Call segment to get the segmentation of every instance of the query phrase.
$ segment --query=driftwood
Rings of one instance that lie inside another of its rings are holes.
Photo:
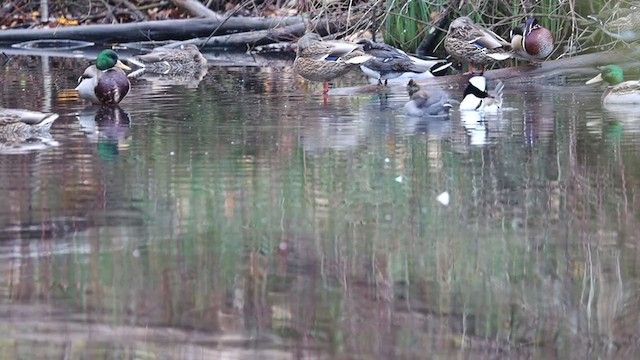
[[[172,0],[173,4],[179,8],[186,12],[190,15],[194,17],[203,17],[215,19],[219,21],[223,21],[224,17],[216,13],[208,8],[203,4],[195,0]]]
[[[305,24],[296,24],[294,25],[272,29],[246,32],[202,38],[193,39],[172,43],[163,47],[170,48],[175,48],[185,44],[194,44],[200,47],[232,47],[236,48],[243,47],[251,47],[285,41],[293,41],[304,34],[306,26]]]
[[[296,41],[300,37],[311,27],[313,31],[323,36],[341,31],[339,24],[345,21],[334,21],[332,22],[323,22],[320,27],[319,22],[301,23],[264,30],[260,30],[236,33],[232,34],[206,37],[173,42],[162,46],[164,48],[177,48],[183,45],[192,44],[202,48],[211,47],[218,47],[239,48],[252,49],[257,46],[272,44],[276,43]],[[285,45],[287,49],[291,47]],[[360,20],[355,17],[356,21]]]
[[[11,43],[45,39],[66,39],[90,41],[102,44],[151,40],[155,41],[170,40],[182,40],[208,36],[216,30],[216,34],[225,34],[269,29],[297,24],[304,24],[303,17],[286,17],[246,18],[233,17],[226,20],[220,21],[216,19],[190,19],[151,21],[115,25],[109,24],[75,26],[47,29],[30,29],[4,30],[0,32],[0,42]]]

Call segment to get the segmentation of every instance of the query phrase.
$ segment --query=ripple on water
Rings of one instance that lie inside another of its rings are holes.
[[[46,77],[40,60],[28,59],[2,73],[0,105],[61,112],[50,133],[59,146],[0,157],[0,273],[1,325],[11,324],[10,343],[23,347],[50,342],[68,344],[70,338],[91,349],[122,343],[123,335],[164,355],[168,337],[204,353],[223,344],[239,352],[248,347],[260,351],[276,343],[286,352],[318,345],[318,356],[340,352],[358,357],[412,354],[433,353],[432,344],[456,344],[463,341],[512,354],[523,348],[536,352],[538,345],[570,344],[624,344],[625,336],[601,338],[588,327],[566,332],[553,326],[591,317],[583,295],[592,292],[604,310],[599,318],[608,330],[608,304],[618,304],[616,290],[598,293],[599,285],[634,285],[634,251],[619,252],[618,242],[632,249],[637,216],[632,184],[637,183],[634,165],[639,137],[635,111],[605,108],[600,103],[601,88],[569,83],[562,86],[529,85],[505,88],[505,109],[499,113],[464,116],[454,109],[449,120],[411,119],[401,112],[408,97],[403,89],[383,95],[320,96],[321,84],[302,81],[287,68],[212,67],[198,83],[172,83],[144,76],[132,81],[132,93],[117,107],[93,108],[71,95],[79,62],[52,61]],[[87,346],[92,330],[108,335],[101,345]],[[268,334],[265,346],[245,337],[257,332]],[[436,195],[446,191],[451,195],[447,206],[436,202]],[[498,318],[511,325],[505,342]],[[365,83],[357,75],[336,85]],[[482,299],[477,301],[442,303],[442,299]],[[388,342],[397,335],[409,334],[408,341]],[[535,338],[540,333],[552,333],[551,341]],[[450,92],[453,98],[462,96],[459,89]]]

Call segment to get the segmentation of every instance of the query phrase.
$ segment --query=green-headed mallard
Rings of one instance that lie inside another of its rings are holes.
[[[489,64],[507,59],[513,56],[510,44],[495,33],[476,24],[469,17],[459,17],[450,24],[449,29],[444,41],[445,48],[449,55],[458,61],[464,63],[469,63],[469,68],[471,74],[473,70],[474,65],[480,65],[483,69]]]
[[[554,48],[554,42],[552,32],[541,26],[534,17],[529,17],[524,23],[519,25],[511,31],[511,45],[516,55],[521,58],[532,61],[544,60],[551,54]]]
[[[323,41],[321,37],[315,33],[307,33],[298,40],[296,56],[294,63],[294,68],[299,75],[308,80],[313,81],[323,82],[323,92],[328,93],[328,81],[332,80],[345,74],[373,57],[365,54],[356,44],[340,41]]]
[[[89,100],[94,104],[117,104],[128,94],[130,87],[130,83],[125,72],[121,69],[130,70],[130,68],[119,60],[118,55],[112,50],[107,49],[100,52],[97,57],[96,64],[89,66],[78,80],[78,85],[76,88],[81,98]]]
[[[500,109],[502,106],[502,92],[504,87],[503,83],[499,81],[491,92],[487,91],[487,79],[483,76],[473,76],[468,80],[468,84],[465,89],[463,99],[460,104],[460,111],[494,111]]]
[[[596,83],[604,81],[609,84],[602,96],[603,103],[608,104],[636,104],[640,103],[640,81],[635,80],[631,81],[624,81],[623,71],[618,65],[607,65],[601,69],[601,72],[596,76],[585,83],[588,84]]]
[[[138,66],[145,67],[145,71],[150,72],[164,74],[173,74],[195,72],[200,69],[207,67],[207,60],[201,53],[196,45],[192,44],[185,44],[181,48],[169,49],[156,49],[150,53],[142,55],[136,56],[129,61],[135,60]]]
[[[441,59],[434,58],[427,60],[410,56],[403,51],[387,44],[374,42],[368,39],[361,39],[357,43],[362,46],[363,51],[367,54],[372,56],[373,58],[360,65],[361,70],[370,78],[377,80],[379,85],[382,85],[384,79],[384,85],[387,85],[387,80],[399,77],[406,73],[426,74],[430,77],[437,75],[444,75],[451,63]]]
[[[0,132],[4,137],[8,134],[21,136],[39,132],[44,132],[48,131],[52,124],[59,116],[57,113],[45,113],[34,111],[19,109],[14,109],[0,108]]]
[[[629,42],[635,41],[640,39],[640,2],[631,2],[627,4],[619,5],[623,2],[619,2],[613,8],[607,9],[603,9],[599,14],[586,16],[596,22],[596,23],[603,32],[616,39]]]

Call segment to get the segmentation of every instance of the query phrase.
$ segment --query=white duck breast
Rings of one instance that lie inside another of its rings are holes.
[[[465,90],[464,94],[464,98],[460,104],[460,111],[477,110],[481,110],[484,106],[484,99],[489,96],[486,90],[486,79],[482,76],[474,76],[469,79],[469,83]]]
[[[460,105],[460,111],[482,111],[497,110],[501,108],[502,104],[502,92],[504,85],[502,82],[498,82],[493,90],[489,93],[487,90],[486,78],[482,76],[475,76],[469,79],[469,84],[465,90],[463,99]]]

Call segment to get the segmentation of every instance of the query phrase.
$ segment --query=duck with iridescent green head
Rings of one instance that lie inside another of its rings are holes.
[[[640,81],[636,80],[624,81],[623,69],[616,65],[608,65],[600,69],[602,71],[596,76],[586,82],[587,85],[604,81],[604,82],[609,83],[602,96],[602,102],[605,104],[640,104]]]
[[[80,97],[90,101],[94,104],[98,104],[102,105],[109,104],[118,104],[128,94],[130,87],[130,83],[126,73],[122,70],[132,70],[120,61],[116,52],[112,50],[108,49],[100,52],[97,57],[96,64],[88,67],[78,80],[78,86],[75,88],[78,92]]]

